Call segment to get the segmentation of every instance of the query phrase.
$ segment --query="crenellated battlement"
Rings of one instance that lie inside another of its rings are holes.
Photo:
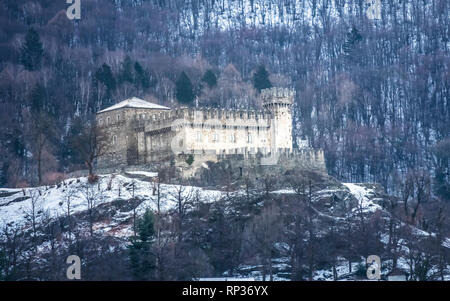
[[[300,149],[296,149],[292,150],[279,148],[280,149],[273,149],[265,147],[243,147],[241,148],[230,149],[190,150],[185,150],[182,154],[192,154],[199,155],[203,154],[210,155],[217,155],[219,159],[224,159],[229,156],[240,155],[246,158],[250,158],[255,157],[268,159],[274,157],[299,158],[320,162],[325,163],[324,154],[323,149],[314,149],[310,148]]]
[[[326,167],[323,150],[307,149],[291,151],[287,149],[279,149],[270,151],[260,148],[251,150],[251,149],[240,148],[235,150],[224,150],[217,152],[214,150],[205,151],[201,152],[197,151],[187,152],[179,155],[176,166],[182,177],[186,178],[199,177],[204,172],[220,162],[225,162],[230,170],[241,171],[241,177],[243,172],[252,177],[258,176],[258,172],[265,170],[272,172],[284,172],[287,170],[313,170],[320,173],[326,173]],[[187,164],[186,159],[192,157],[192,164]]]
[[[167,111],[152,113],[144,113],[135,115],[134,126],[136,128],[154,129],[174,126],[174,124],[180,125],[183,123],[191,123],[197,125],[209,125],[211,124],[227,126],[268,126],[271,118],[270,112],[261,110],[229,110],[205,107],[199,108],[192,108],[182,107]]]

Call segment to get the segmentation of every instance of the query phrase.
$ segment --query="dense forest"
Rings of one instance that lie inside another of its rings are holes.
[[[70,146],[70,142],[98,110],[133,95],[168,106],[191,105],[249,108],[258,107],[258,79],[266,73],[270,85],[292,87],[297,91],[294,109],[294,136],[296,142],[307,139],[310,146],[324,149],[329,173],[344,181],[381,183],[388,191],[399,192],[411,175],[426,174],[434,183],[433,188],[437,196],[449,201],[450,141],[449,3],[445,0],[381,1],[381,17],[377,19],[367,18],[367,0],[311,0],[297,1],[275,0],[129,0],[81,0],[81,19],[69,20],[66,15],[67,4],[63,1],[45,0],[39,1],[5,0],[0,3],[0,139],[2,154],[0,161],[0,186],[19,186],[49,182],[58,175],[83,166],[80,159]]]

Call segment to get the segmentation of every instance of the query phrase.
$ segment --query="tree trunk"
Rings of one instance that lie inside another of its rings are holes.
[[[334,281],[337,281],[337,273],[336,266],[334,263],[332,268],[333,270],[333,277]]]
[[[93,174],[93,165],[91,161],[86,161],[85,163],[88,169],[89,175],[90,176],[94,175]]]
[[[133,230],[135,238],[137,236],[136,225],[136,208],[134,208],[133,211]]]
[[[89,209],[89,220],[90,232],[90,236],[93,237],[93,220],[92,213],[92,209],[93,208]]]
[[[269,256],[268,263],[269,267],[269,271],[270,281],[273,281],[273,270],[271,260],[271,259]]]
[[[38,184],[40,185],[42,182],[42,163],[41,165],[42,158],[41,160],[42,155],[42,151],[40,149],[38,152]]]

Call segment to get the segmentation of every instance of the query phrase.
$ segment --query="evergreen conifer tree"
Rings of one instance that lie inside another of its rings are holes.
[[[138,86],[142,87],[142,88],[144,91],[151,87],[150,78],[148,71],[143,68],[139,62],[135,62],[134,66],[135,74],[135,85]]]
[[[194,99],[194,94],[192,84],[189,78],[184,71],[183,71],[176,82],[176,97],[179,102],[185,104],[191,103]]]
[[[202,81],[204,82],[209,86],[207,87],[212,88],[217,85],[217,78],[213,71],[211,70],[207,70],[204,75],[203,74]]]
[[[269,75],[267,71],[263,65],[260,65],[255,73],[254,72],[253,78],[253,82],[254,88],[258,90],[259,92],[263,89],[272,87],[272,85],[269,79]]]
[[[40,69],[42,59],[44,51],[43,48],[42,43],[40,40],[39,34],[32,28],[30,28],[25,37],[25,41],[21,49],[20,58],[21,63],[23,64],[26,70],[32,71]]]
[[[154,266],[154,257],[152,253],[152,245],[154,234],[154,222],[153,215],[149,209],[147,209],[143,216],[139,219],[138,224],[138,236],[131,239],[131,245],[127,248],[129,248],[129,255],[130,265],[133,273],[133,277],[137,280],[148,280],[152,278],[150,274]]]
[[[95,75],[95,79],[100,82],[104,84],[107,88],[108,92],[112,92],[116,87],[116,81],[114,76],[111,70],[110,66],[105,63],[96,71]]]
[[[126,56],[124,60],[121,64],[121,68],[119,78],[120,83],[128,82],[129,83],[134,83],[134,77],[135,79],[134,72],[134,68],[133,63],[130,57],[128,56]]]

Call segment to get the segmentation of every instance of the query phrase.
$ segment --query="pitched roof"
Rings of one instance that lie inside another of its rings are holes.
[[[142,99],[136,97],[132,97],[118,103],[114,105],[104,109],[96,113],[101,113],[114,110],[116,109],[125,108],[131,108],[148,109],[169,110],[170,110],[170,108],[149,102]]]

